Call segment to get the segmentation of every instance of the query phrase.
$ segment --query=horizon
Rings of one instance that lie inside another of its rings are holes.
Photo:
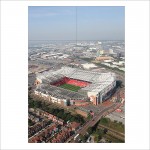
[[[61,41],[65,40],[65,41],[69,40],[74,41],[89,41],[106,40],[106,39],[114,41],[121,40],[125,40],[125,7],[123,6],[77,6],[79,7],[73,6],[29,6],[28,9],[28,18],[29,22],[28,23],[29,41],[36,41],[34,40],[44,41],[48,40],[52,41]]]

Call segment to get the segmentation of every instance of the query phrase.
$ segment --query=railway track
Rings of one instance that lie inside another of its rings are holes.
[[[103,125],[99,125],[98,127],[102,129],[107,129],[107,134],[113,135],[115,137],[124,141],[125,139],[125,134],[117,131],[108,127]]]
[[[88,128],[93,126],[104,116],[112,112],[120,106],[120,103],[119,105],[115,103],[116,104],[113,104],[110,106],[106,108],[105,108],[99,112],[100,113],[96,115],[93,119],[89,121],[78,131],[77,131],[76,135],[79,134],[85,135],[85,133],[86,133]],[[66,142],[67,143],[69,142],[67,141],[72,141],[72,139],[73,139],[75,135],[73,135],[73,136],[69,138]]]

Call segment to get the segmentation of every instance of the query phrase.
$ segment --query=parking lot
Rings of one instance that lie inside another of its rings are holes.
[[[83,106],[81,107],[87,110],[90,110],[94,112],[96,115],[101,109],[102,111],[105,107],[101,105],[96,106],[94,105],[85,105],[87,106]]]
[[[112,121],[117,120],[115,121],[122,122],[124,125],[125,123],[125,107],[123,104],[120,108],[121,111],[115,111],[106,116],[106,117],[111,119]]]

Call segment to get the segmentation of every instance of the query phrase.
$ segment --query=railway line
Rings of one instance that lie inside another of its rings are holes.
[[[107,134],[113,135],[115,137],[123,141],[125,140],[125,134],[117,131],[108,127],[103,125],[99,125],[98,127],[102,129],[107,129]]]

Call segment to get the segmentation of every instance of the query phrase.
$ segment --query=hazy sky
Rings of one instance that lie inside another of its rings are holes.
[[[57,7],[51,6],[31,6],[28,8],[29,30],[29,40],[77,40],[91,40],[124,40],[125,36],[125,7],[119,6],[101,6],[77,7],[71,6],[73,7],[67,6],[69,7],[55,6]]]

